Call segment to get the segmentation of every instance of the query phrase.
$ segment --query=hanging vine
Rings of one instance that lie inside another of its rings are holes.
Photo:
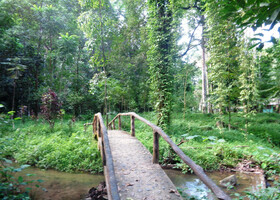
[[[172,70],[174,65],[175,45],[175,25],[173,9],[174,4],[170,1],[162,0],[149,0],[148,3],[149,14],[148,25],[149,43],[150,47],[148,53],[148,57],[150,77],[152,95],[152,103],[155,107],[158,114],[158,120],[157,124],[166,129],[170,121],[170,116],[172,105],[172,87],[173,89],[172,80]]]

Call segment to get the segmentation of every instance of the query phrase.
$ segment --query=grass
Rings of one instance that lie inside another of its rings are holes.
[[[181,114],[176,113],[172,117],[172,123],[167,133],[177,145],[182,140],[186,141],[180,147],[189,157],[206,170],[216,170],[222,168],[233,168],[243,160],[248,160],[253,161],[254,168],[257,165],[263,168],[268,173],[275,174],[280,172],[280,163],[279,134],[280,136],[279,114],[258,114],[249,120],[248,132],[244,131],[245,123],[243,118],[238,114],[233,114],[232,121],[233,130],[229,130],[225,128],[217,128],[216,123],[218,116],[210,114],[205,115],[197,113],[187,115],[185,121]],[[1,135],[0,139],[1,155],[7,158],[11,157],[21,164],[29,164],[37,167],[46,169],[51,168],[56,170],[69,172],[80,171],[89,171],[95,173],[102,172],[102,164],[99,152],[97,148],[97,142],[93,140],[91,127],[84,133],[83,124],[86,118],[73,124],[69,118],[62,121],[57,121],[54,130],[50,130],[49,125],[41,121],[36,122],[28,119],[24,124],[17,120],[14,131],[10,123],[0,127]],[[152,153],[153,147],[153,136],[151,128],[136,119],[136,136]],[[163,163],[165,158],[172,156],[176,163],[177,167],[189,172],[190,170],[170,149],[169,145],[161,138],[160,143],[160,161]],[[130,117],[122,117],[122,129],[130,132]],[[140,114],[145,118],[156,124],[156,115],[151,112]]]
[[[216,123],[218,116],[210,114],[188,114],[184,121],[182,115],[177,113],[172,116],[172,122],[170,128],[166,133],[171,137],[174,142],[178,144],[182,140],[186,141],[180,147],[186,155],[187,155],[207,171],[223,168],[234,168],[243,160],[248,160],[253,161],[252,167],[258,166],[262,168],[269,174],[275,174],[280,173],[280,133],[279,114],[258,114],[249,120],[249,126],[247,132],[244,130],[245,124],[245,120],[238,114],[233,114],[232,121],[232,125],[233,129],[223,128],[217,128]],[[151,128],[136,119],[136,136],[152,153],[153,145],[153,136]],[[160,142],[160,153],[161,163],[168,156],[173,155],[167,143],[161,139]],[[130,129],[130,117],[122,117],[122,128],[128,132]],[[156,125],[156,115],[153,113],[145,113],[140,115]],[[192,171],[175,155],[174,159],[177,163],[177,167],[181,168],[186,171]]]
[[[54,130],[50,129],[48,124],[41,121],[37,122],[29,120],[25,123],[17,122],[15,130],[12,130],[11,126],[6,126],[1,128],[0,146],[4,148],[1,152],[3,157],[11,157],[21,164],[27,164],[41,168],[48,169],[50,168],[66,172],[83,171],[95,173],[102,172],[103,170],[100,154],[97,148],[97,142],[93,140],[92,132],[89,128],[85,133],[82,124],[86,121],[78,121],[74,123],[68,120],[56,122]]]

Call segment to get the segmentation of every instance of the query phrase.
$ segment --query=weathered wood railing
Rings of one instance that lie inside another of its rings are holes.
[[[120,113],[115,117],[113,119],[107,126],[111,129],[115,129],[115,122],[118,118],[118,129],[121,130],[121,116],[130,116],[131,118],[131,135],[135,137],[135,118],[143,122],[152,128],[154,137],[153,141],[153,163],[159,163],[159,136],[163,136],[162,137],[172,148],[177,154],[194,172],[205,185],[212,190],[212,192],[216,195],[218,199],[226,200],[230,200],[231,198],[220,188],[204,173],[203,169],[192,160],[186,155],[183,152],[171,139],[161,128],[153,124],[149,121],[133,112],[128,112],[130,113]]]
[[[98,113],[94,115],[93,124],[92,122],[93,127],[93,131],[94,135],[98,138],[98,144],[99,150],[100,150],[104,168],[104,175],[105,173],[107,191],[109,200],[118,200],[120,199],[118,189],[113,163],[113,160],[109,143],[108,135],[106,126],[104,124],[103,119],[101,113]]]

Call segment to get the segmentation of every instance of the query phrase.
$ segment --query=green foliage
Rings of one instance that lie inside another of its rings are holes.
[[[274,29],[275,25],[279,23],[280,19],[280,8],[278,0],[269,0],[265,1],[261,0],[252,0],[248,1],[242,0],[241,1],[237,0],[231,1],[230,5],[227,0],[223,0],[218,2],[214,1],[207,1],[211,3],[215,2],[216,6],[220,8],[216,14],[220,16],[224,19],[232,18],[233,22],[239,27],[241,31],[245,30],[248,26],[255,30],[265,25],[270,25],[269,30]],[[263,34],[255,34],[255,39],[259,41],[251,47],[257,46],[259,50],[263,48],[264,44],[260,38],[263,37]],[[275,38],[273,36],[270,42],[275,42]]]
[[[216,170],[224,167],[233,168],[237,166],[237,164],[243,160],[251,160],[253,164],[261,167],[266,171],[268,175],[276,174],[280,172],[279,164],[279,155],[280,149],[267,140],[267,137],[274,134],[273,130],[269,128],[276,124],[279,114],[256,114],[249,122],[251,129],[248,129],[248,134],[245,134],[243,128],[245,124],[243,115],[233,114],[232,119],[232,125],[235,126],[235,130],[219,129],[216,125],[215,115],[195,114],[190,114],[186,120],[183,120],[182,114],[174,113],[173,119],[170,129],[171,131],[167,132],[171,137],[174,142],[178,144],[182,140],[186,141],[180,147],[186,155],[187,155],[206,170]],[[136,136],[152,153],[153,145],[153,138],[152,129],[141,122],[136,121]],[[170,156],[170,150],[169,146],[162,138],[160,141],[160,161],[163,162],[166,157]],[[177,167],[186,172],[191,172],[192,170],[185,164],[181,160],[177,155],[174,159],[175,159]],[[260,124],[265,124],[267,128],[262,130],[268,133],[266,137],[259,137],[259,132],[252,128],[263,126]],[[145,113],[143,117],[153,122],[156,122],[155,113]],[[129,131],[129,118],[126,118],[124,124],[127,124],[127,131]],[[278,144],[279,140],[275,140],[275,144]]]
[[[166,129],[170,122],[170,116],[172,105],[172,96],[173,82],[172,78],[174,63],[175,49],[174,45],[175,39],[175,32],[176,28],[174,18],[174,6],[171,1],[162,1],[148,0],[149,21],[149,26],[148,30],[149,42],[150,47],[147,55],[150,69],[149,68],[150,73],[152,97],[152,102],[158,114],[158,120],[157,124],[164,129]]]
[[[274,183],[274,187],[270,187],[253,192],[247,191],[245,196],[240,196],[240,194],[235,194],[236,197],[238,197],[238,198],[234,198],[234,200],[242,200],[246,198],[246,199],[255,200],[275,200],[280,199],[280,193],[279,189],[280,185],[279,181],[275,181]]]
[[[236,31],[236,27],[233,23],[229,23],[230,19],[226,20],[222,20],[220,16],[216,14],[221,8],[216,6],[215,2],[207,3],[206,14],[210,16],[207,19],[208,32],[208,36],[209,40],[208,45],[209,52],[211,56],[208,63],[209,65],[209,79],[213,89],[210,98],[216,109],[219,109],[220,113],[226,113],[226,108],[229,112],[233,105],[237,103],[236,101],[239,95],[239,91],[238,78],[240,74],[239,65],[237,58],[240,52],[238,41],[238,35]]]
[[[61,104],[56,93],[50,89],[49,90],[49,91],[42,96],[42,102],[41,111],[44,118],[50,125],[50,128],[53,129],[55,123],[55,119],[57,119],[60,114],[61,109],[60,111]]]
[[[240,55],[240,67],[241,75],[239,76],[240,88],[240,94],[239,99],[242,106],[243,111],[246,122],[245,126],[245,130],[247,131],[248,125],[248,117],[252,117],[256,111],[257,102],[258,98],[257,81],[257,71],[256,66],[254,62],[253,55],[251,52],[246,50],[246,45]]]
[[[56,170],[69,172],[78,171],[87,171],[95,173],[100,172],[103,170],[99,151],[98,151],[96,142],[92,139],[92,131],[88,130],[87,132],[83,132],[83,122],[77,122],[74,124],[69,125],[67,121],[61,122],[55,126],[53,131],[45,124],[38,124],[29,120],[23,125],[17,125],[20,127],[15,131],[9,131],[5,133],[2,133],[0,144],[4,146],[5,150],[2,155],[6,157],[10,156],[15,158],[20,163],[27,163],[30,165],[46,169],[51,168]]]
[[[25,182],[24,177],[21,176],[15,177],[16,172],[19,172],[28,167],[30,166],[28,165],[22,165],[19,167],[14,167],[10,165],[12,165],[12,161],[7,159],[3,157],[3,152],[0,152],[0,189],[1,193],[0,194],[0,198],[4,200],[4,199],[23,200],[27,200],[32,199],[29,197],[29,193],[31,188],[27,186],[29,186],[33,183],[40,183],[43,181],[41,180],[34,180],[26,181]],[[28,175],[27,173],[27,176],[31,176],[30,174]],[[36,186],[40,187],[38,184]]]

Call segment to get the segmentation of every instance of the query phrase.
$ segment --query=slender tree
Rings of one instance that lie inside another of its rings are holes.
[[[243,50],[242,50],[239,58],[240,62],[240,69],[241,73],[239,77],[240,93],[239,99],[242,106],[245,119],[245,129],[247,133],[248,125],[248,120],[256,111],[256,107],[259,93],[257,89],[257,71],[253,56],[251,51],[248,50],[248,46],[244,45],[244,41],[243,43]]]
[[[149,16],[148,24],[149,38],[149,42],[150,48],[148,52],[148,58],[150,69],[151,82],[151,86],[153,94],[153,100],[155,108],[158,113],[158,120],[157,124],[165,128],[167,127],[170,121],[170,116],[172,104],[171,98],[172,94],[172,70],[174,63],[174,33],[175,29],[173,19],[172,1],[167,0],[148,0]]]
[[[226,20],[222,19],[220,15],[218,15],[220,7],[217,7],[215,1],[208,3],[206,9],[207,18],[208,28],[208,38],[209,36],[208,48],[210,53],[209,66],[209,76],[212,86],[213,84],[212,93],[212,101],[217,110],[218,108],[222,117],[224,114],[228,114],[228,126],[230,129],[231,123],[231,113],[237,103],[237,99],[239,95],[238,78],[240,73],[239,68],[238,56],[240,51],[237,31],[236,30],[236,26],[232,23],[230,23],[230,19]]]

